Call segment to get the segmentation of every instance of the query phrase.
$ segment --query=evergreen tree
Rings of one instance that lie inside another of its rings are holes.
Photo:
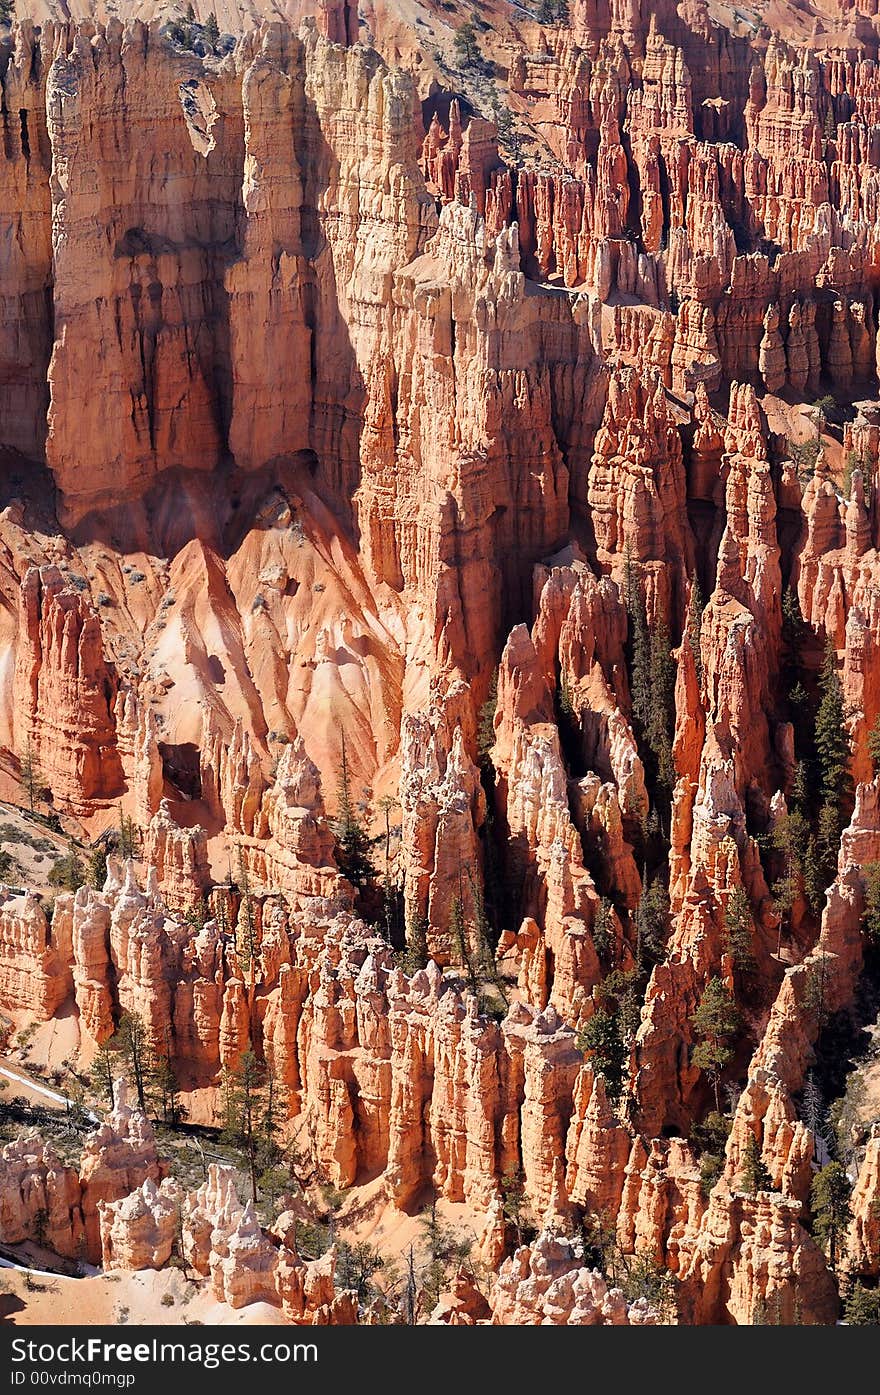
[[[844,1320],[847,1325],[880,1325],[880,1288],[869,1288],[857,1281],[846,1300],[844,1307]]]
[[[603,980],[598,991],[604,1005],[612,1005],[619,1017],[620,1033],[628,1053],[640,1025],[642,1000],[640,989],[641,978],[639,969],[634,967],[628,970],[617,969],[607,975]]]
[[[698,681],[702,685],[703,671],[701,652],[701,640],[702,618],[705,605],[701,589],[695,573],[691,581],[685,634],[693,655]]]
[[[783,650],[782,673],[783,688],[788,695],[797,751],[804,752],[811,743],[812,739],[809,717],[809,700],[802,681],[803,671],[802,657],[809,630],[803,618],[796,590],[790,585],[784,592],[782,602],[782,636]]]
[[[651,646],[648,632],[645,602],[641,584],[636,572],[629,542],[626,544],[625,563],[624,598],[629,621],[629,635],[631,659],[630,668],[630,690],[633,722],[637,736],[646,732],[650,721],[651,707]]]
[[[248,976],[250,994],[253,996],[256,979],[256,963],[259,950],[255,907],[251,891],[249,876],[244,858],[243,849],[239,845],[238,852],[238,885],[241,895],[241,899],[236,930],[236,952],[239,963]]]
[[[332,825],[336,840],[336,858],[340,873],[360,892],[375,883],[377,871],[369,853],[376,840],[370,837],[357,815],[351,794],[346,743],[343,736],[341,747],[341,761],[337,791],[338,813]]]
[[[614,1104],[619,1101],[623,1092],[626,1065],[628,1055],[621,1028],[620,1012],[616,1005],[597,1006],[576,1040],[578,1047],[589,1061],[595,1073],[603,1076],[609,1100]]]
[[[278,1103],[273,1073],[259,1061],[250,1048],[242,1054],[236,1068],[224,1068],[222,1080],[224,1101],[223,1137],[227,1144],[237,1150],[249,1180],[252,1201],[257,1201],[261,1177],[275,1169],[281,1155],[278,1139]],[[271,1177],[267,1181],[274,1185],[275,1179]]]
[[[790,807],[793,813],[798,815],[805,824],[807,820],[810,808],[810,792],[809,769],[806,760],[799,760],[796,765],[794,778],[792,783]]]
[[[573,704],[567,678],[564,672],[558,678],[554,700],[555,713],[562,751],[569,769],[576,775],[581,773],[582,757],[580,746],[581,731],[580,718]]]
[[[163,1123],[172,1128],[176,1128],[180,1124],[186,1113],[179,1096],[179,1081],[174,1067],[170,1039],[163,1054],[156,1060],[152,1073],[152,1079]]]
[[[93,1086],[103,1094],[109,1107],[113,1107],[113,1089],[116,1071],[119,1065],[118,1055],[111,1045],[112,1040],[98,1045],[93,1058],[90,1070],[90,1079]]]
[[[826,1026],[830,1015],[827,1001],[828,979],[828,970],[826,962],[826,956],[823,954],[818,956],[816,961],[809,971],[804,1001],[805,1008],[814,1015],[820,1031]]]
[[[873,862],[865,865],[862,869],[865,885],[865,907],[862,920],[862,928],[869,944],[875,951],[880,949],[880,862]]]
[[[205,39],[213,50],[216,46],[220,34],[218,22],[215,14],[212,11],[205,22],[204,29]]]
[[[811,910],[818,915],[822,907],[828,878],[826,865],[827,851],[824,858],[820,853],[818,840],[816,834],[811,834],[808,838],[804,855],[802,870],[803,891]]]
[[[525,1194],[525,1173],[520,1165],[504,1173],[500,1182],[503,1212],[505,1218],[514,1228],[517,1246],[521,1246],[524,1238],[523,1232],[529,1216],[529,1209]]]
[[[135,1089],[139,1107],[144,1113],[147,1109],[147,1089],[151,1077],[152,1063],[149,1042],[146,1026],[139,1014],[132,1012],[124,1012],[121,1016],[116,1037],[120,1056],[125,1065],[129,1078]]]
[[[479,708],[477,738],[477,764],[482,771],[491,771],[492,767],[490,753],[495,741],[494,721],[497,705],[498,679],[498,669],[497,664],[493,670],[487,697]]]
[[[449,931],[453,949],[459,966],[465,970],[470,990],[475,993],[478,987],[476,971],[470,951],[461,894],[454,898],[450,911]]]
[[[649,694],[646,739],[653,755],[657,782],[669,797],[675,782],[675,773],[672,756],[672,740],[674,712],[675,665],[671,653],[669,632],[664,622],[659,622],[651,630],[649,650]]]
[[[48,874],[48,881],[51,886],[74,892],[86,883],[86,871],[76,848],[72,846],[68,852],[58,859]]]
[[[691,1019],[695,1034],[700,1039],[692,1054],[692,1063],[709,1076],[713,1086],[716,1112],[721,1113],[720,1096],[720,1078],[725,1067],[732,1058],[733,1051],[729,1041],[740,1028],[740,1016],[733,996],[718,976],[711,978],[704,991],[699,1006]]]
[[[749,1196],[755,1196],[758,1191],[773,1189],[773,1179],[762,1158],[761,1146],[756,1136],[750,1132],[743,1154],[741,1176],[743,1189]]]
[[[492,944],[492,931],[486,911],[484,899],[479,878],[469,866],[467,874],[474,914],[475,966],[478,974],[493,982],[506,1002],[507,996],[506,989],[499,973]]]
[[[20,758],[20,775],[21,783],[27,794],[30,813],[35,814],[36,805],[42,796],[44,783],[37,756],[29,733],[26,742],[25,749]]]
[[[416,914],[407,925],[406,934],[407,947],[402,958],[402,966],[405,972],[411,975],[426,967],[429,959],[427,932],[428,924],[426,915]]]
[[[606,966],[611,962],[615,945],[613,914],[610,899],[603,897],[597,910],[592,930],[593,943],[600,961]]]
[[[665,955],[669,923],[669,897],[664,883],[659,875],[648,881],[643,876],[643,890],[635,916],[636,940],[636,958],[639,966],[644,967],[661,962]]]
[[[436,1305],[451,1266],[459,1267],[469,1256],[472,1242],[459,1236],[450,1226],[444,1224],[437,1211],[436,1199],[432,1199],[430,1207],[419,1219],[419,1228],[426,1258],[421,1274],[422,1290],[426,1297],[428,1307],[432,1310]]]
[[[337,1246],[336,1280],[339,1286],[345,1289],[352,1289],[356,1292],[360,1303],[364,1303],[376,1294],[375,1286],[370,1282],[374,1274],[384,1267],[385,1262],[379,1253],[366,1241],[355,1242],[354,1246],[342,1240]]]
[[[454,40],[455,57],[459,67],[465,70],[482,70],[483,62],[477,39],[475,26],[471,20],[467,20],[456,32]]]
[[[119,854],[124,860],[137,858],[138,852],[138,832],[133,817],[124,815],[120,807],[120,821],[118,833],[118,842]]]
[[[852,784],[849,772],[850,749],[846,728],[843,696],[834,647],[828,642],[819,681],[820,701],[816,716],[815,745],[819,770],[821,806],[817,834],[817,848],[821,866],[827,882],[832,880],[835,872],[840,835],[843,826],[844,804],[850,794]]]
[[[733,960],[735,967],[740,974],[748,975],[755,970],[755,961],[752,947],[753,921],[749,899],[742,885],[737,885],[728,897],[724,913],[725,948]]]
[[[810,1071],[806,1078],[800,1109],[800,1118],[813,1134],[816,1141],[821,1140],[828,1147],[828,1117],[822,1092],[814,1072]]]
[[[808,846],[808,825],[805,817],[798,811],[794,810],[780,816],[775,823],[769,840],[772,850],[781,856],[781,874],[772,884],[771,889],[780,919],[779,934],[780,946],[783,931],[800,892],[805,856]]]
[[[90,850],[86,875],[88,885],[98,890],[103,889],[107,874],[107,855],[103,846],[97,845]]]
[[[844,1167],[838,1162],[831,1162],[814,1176],[811,1187],[811,1205],[814,1235],[827,1254],[830,1268],[836,1273],[839,1263],[846,1254],[846,1231],[852,1219],[850,1203],[851,1186]]]
[[[695,1122],[692,1126],[689,1135],[690,1142],[699,1154],[701,1191],[707,1197],[724,1172],[726,1143],[731,1130],[731,1120],[719,1112],[711,1110],[702,1122]]]

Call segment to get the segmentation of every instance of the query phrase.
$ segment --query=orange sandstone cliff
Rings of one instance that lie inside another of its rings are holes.
[[[0,36],[5,141],[0,170],[0,796],[0,996],[8,1064],[27,1090],[45,1073],[65,1114],[23,1097],[3,1105],[0,1240],[21,1252],[123,1272],[179,1267],[225,1311],[262,1303],[292,1323],[739,1324],[878,1320],[878,1101],[869,1055],[880,987],[880,398],[878,386],[880,23],[831,8],[807,35],[791,16],[684,2],[490,8],[476,27],[466,6],[415,5],[412,24],[384,4],[304,3],[257,27],[230,4],[213,41],[206,17],[52,21],[36,3]],[[240,1123],[247,1091],[260,1100],[261,1140]],[[198,1175],[180,1140],[187,1115],[202,1148]]]

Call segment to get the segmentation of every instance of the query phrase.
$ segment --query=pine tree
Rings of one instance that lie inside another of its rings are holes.
[[[456,32],[454,40],[455,57],[459,67],[465,70],[482,70],[483,62],[477,39],[475,26],[471,20],[467,20]]]
[[[728,897],[724,913],[725,948],[733,960],[735,968],[743,975],[748,975],[755,970],[755,961],[752,947],[753,921],[749,899],[742,885],[737,885]]]
[[[460,967],[465,970],[470,990],[475,993],[478,987],[475,969],[468,941],[467,932],[461,894],[454,898],[450,911],[449,931],[453,949]]]
[[[68,852],[58,859],[48,874],[48,881],[51,886],[58,887],[74,892],[86,883],[86,871],[76,848],[72,846]]]
[[[336,858],[340,873],[360,892],[376,882],[376,869],[369,852],[376,840],[371,838],[357,816],[351,794],[346,742],[343,735],[341,746],[341,761],[337,791],[338,813],[332,825],[336,840]]]
[[[635,569],[630,548],[628,543],[625,558],[625,580],[624,587],[625,603],[629,620],[629,633],[631,658],[630,671],[630,690],[633,720],[637,736],[646,734],[650,720],[651,708],[651,649],[643,591]]]
[[[686,638],[693,654],[698,681],[701,686],[703,675],[703,669],[701,653],[701,639],[702,617],[705,604],[699,582],[695,573],[691,581],[686,627]]]
[[[99,1088],[104,1095],[109,1107],[113,1108],[113,1090],[116,1071],[119,1067],[119,1055],[113,1048],[111,1044],[113,1037],[111,1041],[107,1041],[98,1045],[93,1058],[90,1070],[90,1078],[94,1088]]]
[[[750,1132],[743,1154],[742,1165],[742,1179],[743,1189],[749,1196],[755,1196],[758,1191],[773,1189],[773,1179],[762,1158],[761,1146],[756,1136]]]
[[[610,962],[613,954],[615,941],[614,932],[613,914],[610,900],[603,896],[596,914],[592,929],[592,936],[597,955],[602,963],[607,966]]]
[[[827,880],[826,866],[820,854],[818,840],[815,834],[811,834],[808,838],[804,855],[802,869],[803,891],[811,910],[818,915],[822,907]]]
[[[26,741],[25,749],[20,759],[20,775],[21,783],[27,794],[30,813],[34,815],[38,801],[42,795],[44,783],[30,733]]]
[[[711,978],[704,991],[699,1006],[691,1019],[695,1034],[701,1039],[693,1051],[691,1062],[709,1076],[713,1086],[716,1112],[721,1112],[720,1097],[720,1079],[724,1068],[732,1058],[733,1051],[729,1041],[739,1030],[740,1016],[733,996],[718,976]]]
[[[258,941],[255,908],[250,886],[249,876],[242,849],[239,845],[238,854],[238,886],[241,893],[241,900],[236,931],[236,951],[239,962],[248,975],[250,993],[253,997],[256,978],[256,962],[258,954]]]
[[[649,648],[649,693],[646,738],[654,759],[657,782],[669,797],[675,782],[675,773],[672,756],[672,739],[674,712],[675,664],[672,660],[669,633],[665,623],[660,622],[652,627]]]
[[[870,1288],[857,1281],[846,1300],[844,1307],[844,1320],[847,1325],[880,1325],[880,1288]]]
[[[423,1291],[427,1297],[429,1308],[435,1307],[445,1282],[449,1268],[453,1264],[457,1267],[467,1259],[471,1248],[471,1242],[458,1236],[451,1226],[444,1224],[437,1211],[435,1197],[426,1212],[421,1216],[418,1223],[426,1258],[421,1274]]]
[[[487,696],[479,710],[477,736],[477,764],[481,770],[490,771],[492,767],[490,752],[494,745],[495,738],[494,721],[497,705],[498,679],[498,666],[493,671]]]
[[[828,1118],[823,1095],[814,1072],[810,1071],[806,1078],[800,1109],[800,1118],[813,1134],[815,1139],[824,1143],[827,1149],[827,1141]]]
[[[427,933],[428,926],[427,917],[422,914],[416,914],[407,925],[406,934],[407,946],[402,959],[402,967],[407,974],[413,974],[427,966],[429,955]]]
[[[386,794],[379,801],[379,809],[385,816],[385,874],[382,878],[382,916],[384,920],[385,938],[389,944],[393,943],[399,910],[400,894],[390,872],[390,810],[395,809],[399,803],[394,795]]]
[[[569,769],[575,774],[581,773],[577,769],[582,759],[580,745],[581,729],[579,716],[573,704],[566,674],[562,672],[557,682],[554,700],[555,713],[562,751]]]
[[[636,959],[640,967],[661,962],[664,957],[669,923],[669,900],[665,885],[659,875],[646,884],[643,877],[643,890],[635,916],[636,940]]]
[[[139,1107],[144,1113],[147,1109],[147,1089],[151,1077],[152,1063],[147,1029],[139,1014],[132,1012],[124,1012],[121,1017],[116,1037],[121,1058],[125,1064],[130,1079],[135,1088]]]
[[[773,883],[771,889],[780,919],[779,934],[780,945],[784,927],[798,898],[808,842],[808,826],[805,818],[799,811],[790,811],[777,819],[770,836],[770,846],[776,853],[781,854],[781,874]]]
[[[507,996],[505,987],[499,973],[492,944],[492,931],[486,911],[482,889],[479,878],[469,866],[467,874],[474,916],[475,966],[478,974],[492,981],[506,1002]]]
[[[842,807],[851,790],[851,779],[849,773],[850,750],[846,728],[843,695],[834,648],[829,641],[826,648],[819,684],[821,697],[816,717],[815,742],[820,778],[820,789],[823,808],[828,810],[838,831],[835,841],[835,851],[842,823]]]
[[[825,954],[820,954],[813,966],[809,969],[804,1000],[804,1005],[808,1011],[814,1015],[820,1031],[826,1026],[830,1015],[827,1001],[828,981],[828,971]]]
[[[103,889],[107,874],[107,854],[103,846],[97,845],[90,850],[86,875],[88,885],[98,890]]]
[[[166,1043],[165,1051],[157,1058],[152,1073],[152,1079],[162,1120],[169,1127],[176,1128],[185,1116],[186,1112],[179,1098],[179,1081],[174,1066],[170,1038]]]
[[[803,618],[797,593],[790,585],[784,592],[782,602],[782,632],[783,652],[782,675],[783,690],[788,693],[788,697],[795,737],[795,747],[798,752],[804,752],[812,740],[809,716],[809,698],[802,682],[803,670],[802,656],[809,630]]]
[[[621,1015],[618,1006],[610,1004],[597,1007],[578,1035],[577,1042],[578,1048],[589,1061],[595,1073],[604,1076],[607,1096],[612,1103],[618,1102],[623,1092],[625,1072],[628,1054],[621,1029]]]
[[[124,815],[120,806],[120,821],[118,833],[118,841],[119,853],[123,860],[136,859],[138,852],[138,830],[132,817]]]
[[[844,1167],[834,1160],[814,1176],[811,1187],[811,1205],[814,1235],[827,1253],[830,1267],[835,1273],[839,1263],[846,1254],[846,1233],[852,1218],[850,1203],[851,1186]]]
[[[222,1080],[224,1101],[223,1137],[227,1144],[239,1152],[244,1170],[248,1175],[252,1201],[257,1202],[261,1176],[275,1168],[281,1155],[278,1139],[279,1127],[277,1093],[272,1072],[259,1062],[252,1049],[242,1054],[236,1068],[224,1068]],[[270,1178],[270,1184],[274,1185],[276,1179]]]
[[[204,26],[205,37],[211,48],[214,49],[219,38],[219,25],[215,14],[212,11],[208,16]]]
[[[802,820],[806,821],[810,807],[810,792],[809,769],[806,760],[799,760],[796,765],[794,778],[792,783],[790,807],[792,812],[800,816]]]
[[[701,1122],[694,1122],[689,1132],[689,1140],[699,1155],[701,1190],[707,1197],[723,1173],[725,1164],[725,1148],[731,1129],[731,1120],[719,1112],[711,1110]]]
[[[865,905],[862,921],[862,927],[869,944],[875,951],[880,949],[880,862],[873,862],[865,865],[862,869],[865,885]]]

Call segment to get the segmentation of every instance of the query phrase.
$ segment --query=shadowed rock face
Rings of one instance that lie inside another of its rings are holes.
[[[85,18],[0,32],[5,141],[0,170],[0,793],[88,841],[121,824],[101,885],[60,891],[51,910],[11,867],[0,900],[0,1007],[27,1023],[73,1015],[82,1063],[133,1013],[202,1118],[248,1050],[272,1069],[283,1114],[324,1182],[416,1211],[431,1192],[473,1214],[491,1291],[456,1273],[426,1321],[572,1324],[835,1322],[843,1275],[873,1281],[879,1269],[877,1131],[855,1130],[846,1262],[836,1273],[809,1227],[810,1182],[827,1146],[803,1090],[843,1088],[828,1023],[863,1008],[865,915],[880,858],[880,794],[871,732],[880,717],[880,404],[877,381],[879,23],[830,12],[812,36],[711,18],[705,5],[570,4],[566,23],[497,14],[476,40],[492,81],[476,81],[429,4],[412,26],[378,0],[360,9],[323,0],[255,28],[230,4],[213,54],[198,22],[185,43],[166,25]],[[5,1148],[0,1164],[3,1231],[120,1268],[163,1268],[177,1244],[221,1303],[270,1303],[301,1323],[381,1319],[333,1280],[335,1259],[302,1261],[293,1216],[267,1233],[220,1170],[192,1194],[166,1178],[148,1123],[122,1099],[73,1167],[29,1138]],[[822,698],[845,745],[833,792],[817,721]],[[375,878],[351,871],[351,822],[370,835]],[[630,1290],[635,1266],[670,1275],[649,1301]],[[733,1023],[707,1030],[704,1005],[721,993]],[[520,1193],[536,1238],[523,1244],[510,1205]],[[609,1274],[600,1274],[582,1235],[602,1237]]]

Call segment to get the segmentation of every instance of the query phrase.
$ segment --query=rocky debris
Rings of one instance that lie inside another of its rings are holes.
[[[531,1245],[518,1248],[501,1266],[491,1297],[492,1324],[497,1325],[655,1325],[661,1320],[644,1297],[629,1303],[619,1288],[611,1287],[599,1272],[585,1267],[578,1243],[543,1230]]]

